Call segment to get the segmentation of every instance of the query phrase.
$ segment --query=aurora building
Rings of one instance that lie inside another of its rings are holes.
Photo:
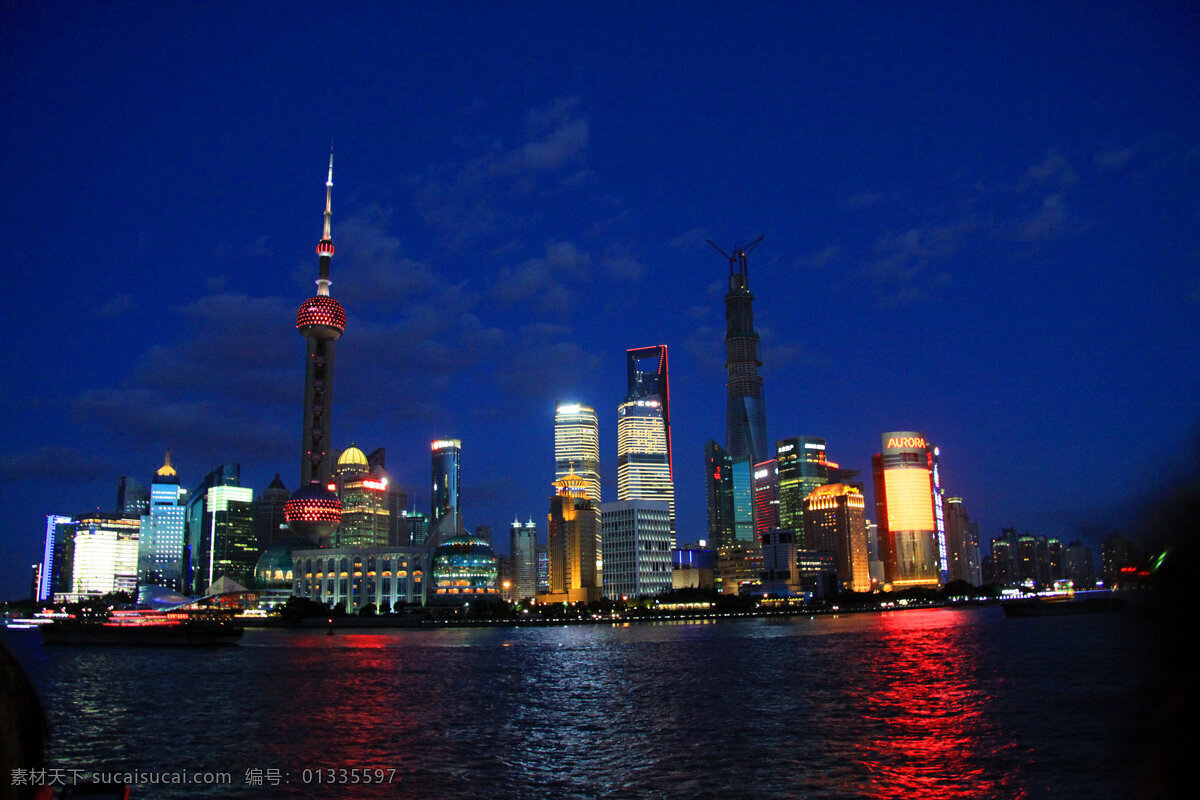
[[[895,590],[918,586],[939,586],[941,581],[941,559],[934,505],[933,455],[923,433],[911,431],[883,433],[881,453],[872,457],[880,556],[884,567],[885,579]]]

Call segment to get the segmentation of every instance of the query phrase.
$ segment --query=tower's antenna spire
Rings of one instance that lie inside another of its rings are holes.
[[[331,192],[333,184],[332,176],[333,166],[333,150],[331,141],[331,148],[327,179],[326,183],[327,191],[324,218],[323,241],[331,241]]]
[[[324,215],[323,235],[315,250],[320,257],[319,274],[317,281],[318,295],[328,296],[330,283],[329,274],[330,263],[334,250],[331,235],[331,197],[333,182],[332,178],[333,164],[333,147],[331,142],[330,157],[326,185],[326,199]]]

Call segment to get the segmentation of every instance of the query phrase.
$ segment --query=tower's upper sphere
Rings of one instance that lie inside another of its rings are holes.
[[[284,504],[284,517],[290,530],[295,534],[315,542],[328,538],[339,526],[342,515],[342,504],[336,495],[326,487],[318,483],[312,483],[297,490]]]
[[[313,336],[324,339],[337,339],[344,332],[346,324],[346,314],[341,304],[331,296],[317,295],[305,300],[297,312],[296,328],[302,336]]]

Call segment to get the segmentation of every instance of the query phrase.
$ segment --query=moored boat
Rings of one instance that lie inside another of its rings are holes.
[[[1109,594],[1087,595],[1076,594],[1045,597],[1030,597],[1003,601],[1001,604],[1006,615],[1010,617],[1029,617],[1085,613],[1114,612],[1124,608],[1126,602],[1124,598]]]
[[[215,646],[236,644],[242,637],[244,629],[226,616],[206,615],[172,612],[134,611],[118,611],[104,617],[79,617],[59,620],[40,628],[44,644],[175,646]]]

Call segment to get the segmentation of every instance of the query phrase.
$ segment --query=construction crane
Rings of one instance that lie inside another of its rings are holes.
[[[732,253],[727,252],[711,240],[705,241],[730,261],[730,276],[732,289],[735,270],[741,287],[745,289],[748,285],[748,278],[747,255],[754,250],[764,237],[764,235],[760,235],[744,246],[735,244],[732,249]]]

